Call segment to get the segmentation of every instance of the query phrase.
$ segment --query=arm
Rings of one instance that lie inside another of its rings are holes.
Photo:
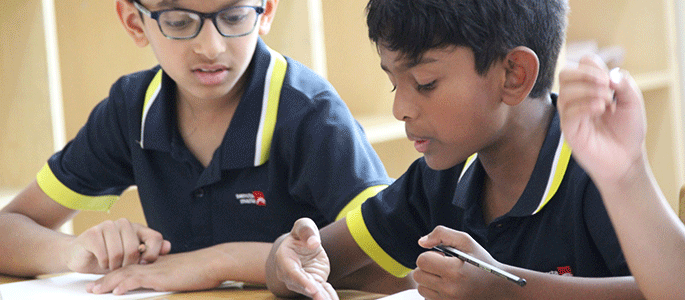
[[[560,76],[559,107],[562,129],[578,160],[598,187],[632,273],[645,296],[654,299],[666,299],[682,296],[677,293],[685,283],[685,279],[674,274],[681,274],[685,267],[685,227],[668,205],[654,178],[648,162],[645,148],[646,126],[644,103],[641,94],[634,81],[627,72],[615,73],[615,78],[610,78],[605,66],[590,58],[584,58],[577,68],[563,70]],[[615,92],[615,102],[611,94],[612,88]],[[660,232],[655,235],[656,227]]]
[[[486,250],[473,240],[468,234],[450,229],[439,225],[434,231],[420,240],[419,244],[426,249],[441,244],[452,246],[476,257],[494,266],[526,279],[527,283],[523,288],[504,279],[466,263],[455,257],[449,257],[434,251],[428,251],[421,254],[417,260],[417,268],[413,274],[414,278],[419,285],[418,290],[420,294],[428,299],[439,299],[443,297],[451,299],[470,299],[474,298],[495,299],[505,298],[514,299],[641,299],[642,297],[632,277],[585,278],[554,275],[510,266],[502,264],[493,259]]]
[[[158,256],[170,252],[170,243],[162,239],[161,235],[155,231],[137,224],[132,224],[123,219],[115,222],[110,221],[104,222],[88,230],[77,237],[60,233],[56,230],[65,222],[75,215],[77,211],[66,208],[55,202],[42,191],[35,180],[9,204],[0,211],[0,236],[3,241],[0,245],[0,256],[7,259],[0,260],[0,272],[20,276],[33,276],[46,273],[63,272],[68,270],[85,273],[105,273],[129,264],[136,264],[141,261],[154,262]],[[147,250],[141,254],[138,249],[140,243],[145,243]]]
[[[130,265],[114,271],[87,286],[88,292],[99,294],[111,292],[118,295],[140,288],[146,288],[161,291],[189,291],[215,288],[225,281],[229,280],[261,284],[265,283],[264,274],[264,265],[272,244],[255,242],[235,242],[221,244],[190,252],[166,255],[161,257],[153,263],[144,265],[138,264]]]

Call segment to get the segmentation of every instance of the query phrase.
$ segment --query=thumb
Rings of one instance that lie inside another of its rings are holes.
[[[642,96],[637,84],[630,74],[626,70],[615,68],[610,71],[610,88],[614,90],[614,96],[616,100],[618,105],[633,104],[640,103]]]
[[[304,242],[307,246],[307,248],[312,249],[318,247],[320,244],[320,236],[318,228],[314,221],[308,218],[301,218],[296,221],[291,232],[291,236],[296,240]]]
[[[467,252],[471,250],[471,237],[467,234],[463,232],[458,231],[442,226],[437,226],[432,232],[425,236],[419,239],[419,245],[424,248],[431,248],[438,245],[444,245],[451,246],[455,248],[460,249]]]

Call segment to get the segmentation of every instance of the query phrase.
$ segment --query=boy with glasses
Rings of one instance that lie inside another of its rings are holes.
[[[269,32],[279,0],[139,1],[116,0],[117,13],[125,29],[139,47],[150,45],[161,66],[123,77],[113,85],[108,97],[94,109],[86,125],[64,149],[52,156],[33,182],[0,212],[0,273],[24,276],[67,271],[108,274],[88,287],[89,292],[121,294],[140,287],[162,290],[192,290],[212,288],[227,280],[263,283],[265,259],[273,241],[290,228],[297,218],[307,216],[322,226],[335,220],[391,182],[365,135],[331,85],[302,65],[268,48],[258,36]],[[81,210],[107,210],[123,190],[136,184],[149,228],[123,220],[104,222],[75,237],[53,231]]]

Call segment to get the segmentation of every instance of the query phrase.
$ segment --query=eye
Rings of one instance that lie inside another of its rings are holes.
[[[417,91],[422,92],[426,91],[430,91],[434,89],[435,88],[436,80],[433,81],[427,84],[421,84],[417,85]]]
[[[228,25],[235,25],[239,24],[249,17],[249,15],[245,9],[232,9],[227,12],[220,15],[222,22]]]

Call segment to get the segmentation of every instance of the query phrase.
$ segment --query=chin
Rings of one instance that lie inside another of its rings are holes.
[[[450,160],[438,159],[434,157],[432,157],[428,155],[424,155],[425,160],[429,168],[430,168],[437,171],[444,170],[451,168],[457,165],[460,162],[454,162]]]

